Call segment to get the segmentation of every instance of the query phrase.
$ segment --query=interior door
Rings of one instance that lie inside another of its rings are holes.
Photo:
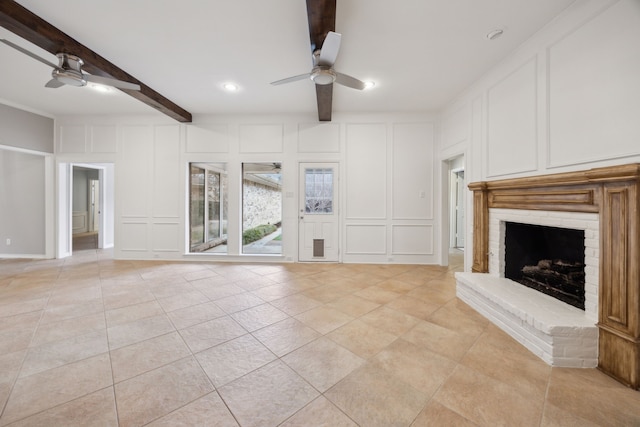
[[[299,171],[300,192],[299,223],[299,261],[304,262],[320,261],[325,262],[339,262],[339,225],[338,196],[338,163],[301,163]]]

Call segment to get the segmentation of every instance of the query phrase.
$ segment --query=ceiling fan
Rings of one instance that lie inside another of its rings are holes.
[[[335,71],[333,67],[340,49],[341,39],[341,34],[335,32],[336,0],[307,0],[307,11],[312,55],[313,65],[311,72],[272,82],[272,86],[289,83],[309,78],[315,83],[317,99],[319,121],[331,121],[333,82],[359,90],[365,89],[365,83],[351,76]]]
[[[4,39],[0,39],[1,42],[53,68],[52,75],[52,79],[45,84],[45,87],[52,88],[58,88],[65,85],[75,86],[79,87],[86,86],[88,82],[129,90],[140,90],[140,85],[111,78],[87,74],[82,71],[83,60],[75,55],[60,52],[56,54],[60,63],[56,65],[9,41]]]

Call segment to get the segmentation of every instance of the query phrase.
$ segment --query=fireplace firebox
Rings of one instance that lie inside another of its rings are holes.
[[[504,276],[514,281],[548,295],[580,309],[585,310],[585,259],[584,230],[580,230],[510,222],[505,222],[505,267]]]

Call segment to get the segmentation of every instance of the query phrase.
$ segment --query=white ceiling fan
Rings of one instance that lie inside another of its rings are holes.
[[[335,82],[348,87],[360,90],[365,89],[365,83],[351,76],[335,71],[333,67],[340,49],[341,39],[341,34],[331,31],[329,31],[322,45],[322,48],[313,52],[313,58],[314,66],[311,72],[295,76],[272,82],[271,85],[279,85],[309,78],[317,85],[327,85]]]
[[[52,79],[45,84],[45,87],[52,88],[58,88],[62,86],[67,85],[79,87],[86,86],[88,82],[129,90],[140,91],[140,85],[111,78],[87,74],[82,71],[83,60],[75,55],[64,53],[56,53],[60,64],[56,65],[9,41],[4,39],[0,39],[1,42],[27,55],[52,68]]]

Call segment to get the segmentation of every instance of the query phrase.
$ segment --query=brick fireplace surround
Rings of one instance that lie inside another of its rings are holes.
[[[599,273],[597,326],[598,330],[598,353],[597,364],[599,369],[634,389],[640,389],[640,164],[630,164],[582,171],[503,180],[476,182],[469,185],[474,194],[473,273],[489,273],[489,208],[594,213],[599,215]]]

